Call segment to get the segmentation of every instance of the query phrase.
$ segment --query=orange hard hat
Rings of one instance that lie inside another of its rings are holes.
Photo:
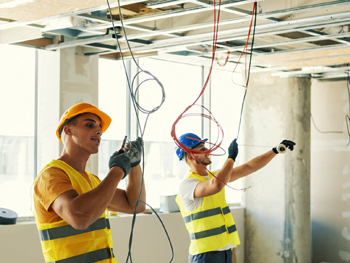
[[[61,117],[60,122],[57,128],[56,133],[56,134],[58,138],[62,143],[61,135],[60,137],[60,132],[62,125],[64,125],[66,121],[80,114],[87,113],[91,113],[97,115],[101,120],[102,132],[105,132],[108,128],[111,122],[111,118],[105,113],[99,110],[98,108],[91,104],[87,103],[79,103],[69,108]]]

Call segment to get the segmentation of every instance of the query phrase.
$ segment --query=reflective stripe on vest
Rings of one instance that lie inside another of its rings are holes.
[[[78,230],[74,229],[71,225],[67,225],[59,227],[41,230],[39,230],[39,233],[41,241],[45,241],[50,240],[67,237],[81,234],[97,230],[106,229],[104,228],[110,229],[109,220],[105,218],[99,218],[99,219],[89,226],[87,229],[83,230]]]
[[[52,261],[48,263],[83,263],[81,262],[88,263],[93,263],[104,260],[108,259],[111,257],[110,253],[111,255],[110,249],[106,248],[98,250],[97,250],[80,255],[65,259],[56,261]],[[112,255],[113,257],[115,256],[113,255]]]
[[[201,219],[207,217],[221,214],[221,209],[220,207],[216,207],[218,208],[211,209],[204,211],[198,212],[190,215],[183,218],[186,224],[194,220]],[[224,208],[223,207],[222,211],[224,215],[230,213],[230,210],[228,206]]]
[[[203,197],[203,201],[202,205],[193,211],[189,212],[183,203],[180,195],[177,195],[175,200],[179,206],[181,214],[185,223],[185,225],[190,237],[190,243],[189,254],[196,254],[203,253],[220,249],[230,243],[238,246],[240,243],[239,237],[236,228],[230,209],[225,199],[225,189],[222,189],[221,191],[213,195]],[[200,181],[206,181],[207,179],[200,175],[194,174],[191,171],[187,178],[194,178]],[[208,173],[209,178],[213,177]]]
[[[116,259],[113,254],[113,243],[108,214],[108,208],[104,213],[92,224],[85,230],[76,230],[63,220],[51,223],[39,223],[37,220],[37,225],[42,248],[45,260],[48,263],[91,263],[89,262],[117,263]],[[85,171],[88,176],[89,180],[87,180],[77,171],[63,161],[53,160],[40,172],[38,176],[48,167],[57,167],[64,171],[71,181],[73,188],[77,191],[79,195],[90,191],[98,186],[100,181],[97,177]]]

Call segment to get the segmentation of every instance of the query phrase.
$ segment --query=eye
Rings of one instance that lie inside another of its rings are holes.
[[[94,124],[93,126],[93,123],[88,123],[85,125],[89,128],[93,128]]]

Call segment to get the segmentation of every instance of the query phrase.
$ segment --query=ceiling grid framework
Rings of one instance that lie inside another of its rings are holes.
[[[211,59],[213,32],[213,19],[214,3],[219,9],[219,1],[203,0],[178,0],[146,1],[134,0],[126,1],[110,0],[111,14],[105,0],[78,0],[73,2],[65,0],[0,0],[0,45],[12,44],[54,51],[66,48],[81,47],[85,56],[98,55],[102,58],[121,60],[121,52],[125,59],[130,59],[127,39],[135,57],[153,56],[162,59],[194,64],[207,65]],[[348,0],[337,0],[333,1],[321,0],[290,1],[286,0],[263,0],[258,2],[258,9],[255,31],[254,51],[248,50],[252,55],[252,63],[251,72],[270,72],[273,76],[290,77],[311,77],[323,80],[346,78],[349,72],[350,54],[350,4]],[[226,67],[234,67],[238,60],[246,42],[254,0],[222,0],[220,6],[220,19],[217,49],[217,56],[230,52]],[[116,31],[112,29],[111,16],[113,19]],[[119,8],[121,13],[125,36],[120,18]],[[120,44],[120,51],[117,44],[117,38]],[[300,1],[304,5],[296,6]]]

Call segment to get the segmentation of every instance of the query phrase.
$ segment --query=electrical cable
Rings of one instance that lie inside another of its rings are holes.
[[[252,55],[254,43],[255,37],[256,22],[257,18],[256,19],[257,13],[257,6],[255,1],[254,7],[253,14],[255,14],[254,19],[254,24],[253,35],[251,45],[251,52],[248,71],[248,76],[246,76],[246,84],[243,98],[241,108],[239,123],[237,134],[237,140],[238,140],[241,124],[243,109],[247,92],[250,76],[251,63],[252,59]],[[249,41],[250,34],[249,32],[248,35],[248,39]]]
[[[211,74],[215,57],[215,53],[217,46],[218,29],[219,25],[220,10],[221,0],[219,0],[217,15],[216,14],[216,4],[215,0],[214,0],[213,4],[214,8],[214,31],[213,36],[212,55],[212,59],[211,64],[207,78],[199,95],[196,100],[183,111],[178,117],[173,124],[171,131],[171,135],[177,147],[181,149],[185,152],[193,155],[200,164],[214,177],[222,183],[232,189],[237,190],[242,190],[244,191],[248,188],[242,189],[236,189],[228,185],[213,174],[196,158],[195,154],[210,154],[218,148],[220,147],[223,140],[224,134],[223,130],[220,124],[216,120],[208,109],[202,105],[196,105],[197,102],[204,92],[207,85],[209,81]],[[218,136],[215,143],[206,151],[202,151],[204,152],[194,150],[187,147],[180,142],[179,141],[176,135],[176,125],[181,119],[190,116],[199,116],[207,118],[215,122],[217,126],[218,130]],[[210,114],[208,115],[203,113],[199,114],[186,114],[187,111],[195,105],[200,106]],[[254,10],[252,15],[252,19],[250,25],[246,46],[248,45],[252,24],[254,16]],[[256,2],[254,2],[254,8],[252,9],[256,10]],[[255,19],[254,28],[254,34],[255,32],[255,27],[256,19]],[[250,79],[246,77],[247,81]],[[255,13],[255,18],[256,18],[256,11]],[[246,81],[246,86],[248,83]],[[253,46],[251,51],[252,53]],[[243,55],[243,51],[241,55]],[[249,70],[250,72],[250,65]]]
[[[141,202],[145,204],[152,210],[159,220],[162,225],[164,229],[170,245],[172,253],[172,257],[170,261],[171,263],[174,257],[174,252],[173,248],[168,232],[167,232],[165,227],[162,221],[159,216],[156,212],[150,205],[145,202],[144,203],[141,199],[140,203]]]
[[[224,67],[227,63],[229,58],[230,52],[231,51],[227,51],[226,54],[226,58],[224,62],[222,63],[221,64],[220,59],[223,57],[218,58],[220,57],[216,56],[217,64],[222,67]]]
[[[314,125],[314,126],[318,132],[325,134],[330,133],[344,133],[341,131],[321,131],[316,125],[312,114],[310,112],[310,115],[312,122]]]
[[[164,88],[161,82],[153,75],[150,72],[142,70],[138,64],[135,59],[127,38],[127,35],[124,28],[122,16],[120,6],[120,1],[118,0],[118,7],[120,19],[126,42],[132,58],[134,62],[138,67],[139,71],[134,77],[130,87],[130,81],[127,72],[121,48],[114,23],[113,16],[110,6],[109,2],[110,1],[106,0],[111,19],[113,29],[122,60],[125,73],[131,97],[141,136],[143,138],[148,118],[150,114],[156,111],[161,107],[165,100],[165,93]],[[162,92],[162,100],[160,105],[149,111],[142,108],[136,99],[139,89],[139,88],[144,82],[150,80],[155,80],[161,88]],[[142,157],[143,163],[142,172],[141,187],[139,195],[135,205],[135,209],[133,215],[129,240],[129,248],[126,263],[130,260],[131,263],[132,263],[131,249],[132,245],[134,226],[135,226],[137,209],[139,203],[144,201],[140,200],[143,188],[144,178],[144,148],[142,144]],[[152,78],[142,81],[136,88],[134,93],[133,90],[134,82],[138,76],[141,72],[148,74]],[[137,113],[137,109],[143,113],[147,114],[147,115],[143,130],[142,130],[138,112]],[[167,233],[166,229],[161,219],[157,216],[163,227],[165,232]],[[172,258],[170,262],[172,262],[174,255],[173,248],[172,250]],[[168,239],[171,247],[172,248],[171,240],[168,235]]]

